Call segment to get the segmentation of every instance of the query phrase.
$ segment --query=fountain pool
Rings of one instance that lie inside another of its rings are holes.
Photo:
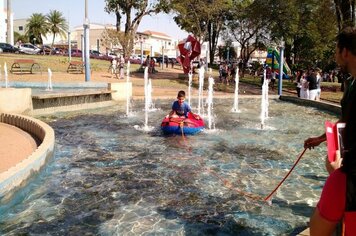
[[[144,105],[134,104],[135,115],[129,118],[125,117],[125,103],[118,108],[110,107],[78,113],[55,114],[41,119],[50,124],[56,132],[56,143],[54,156],[40,173],[32,178],[26,186],[16,192],[10,200],[0,199],[0,235],[34,235],[239,235],[293,235],[305,228],[318,198],[327,175],[324,169],[325,148],[317,148],[306,153],[292,174],[273,197],[272,204],[254,200],[240,193],[244,192],[266,197],[285,175],[303,149],[303,140],[311,135],[317,135],[323,132],[323,122],[327,120],[336,121],[336,116],[311,108],[303,107],[273,99],[269,100],[269,116],[262,131],[260,125],[260,99],[244,98],[239,100],[239,113],[231,112],[231,100],[214,100],[215,128],[184,139],[180,136],[163,136],[160,130],[161,120],[170,109],[171,101],[157,99],[154,104],[161,109],[149,113],[149,126],[157,127],[149,132],[138,130],[133,126],[144,125]]]

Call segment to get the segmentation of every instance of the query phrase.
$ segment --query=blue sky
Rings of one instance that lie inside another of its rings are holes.
[[[11,5],[14,15],[14,19],[22,19],[27,18],[34,13],[40,13],[47,14],[51,10],[58,10],[62,12],[65,17],[69,22],[70,28],[83,24],[85,11],[85,0],[11,0]],[[177,26],[171,16],[164,14],[160,14],[156,16],[145,16],[139,26],[138,31],[151,30],[165,33],[173,38],[178,39],[186,38],[188,34]],[[104,24],[115,24],[116,20],[115,16],[112,14],[110,15],[104,11],[105,4],[105,0],[87,0],[88,4],[88,14],[90,22]]]

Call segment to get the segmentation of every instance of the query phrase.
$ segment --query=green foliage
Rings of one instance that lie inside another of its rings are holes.
[[[131,53],[133,46],[137,29],[143,17],[154,13],[158,13],[164,9],[167,5],[167,2],[165,0],[151,1],[150,4],[148,0],[138,0],[134,1],[130,0],[105,0],[106,3],[105,10],[108,14],[113,13],[116,15],[116,31],[119,32],[120,30],[121,19],[125,16],[125,28],[123,33],[121,35],[120,33],[114,34],[111,32],[107,32],[105,33],[107,37],[103,43],[107,43],[108,39],[109,41],[111,36],[113,40],[118,40],[121,45],[123,49],[123,53],[125,57],[129,57]]]
[[[303,67],[324,66],[331,65],[334,60],[333,53],[335,46],[334,40],[337,33],[337,24],[335,14],[335,4],[333,0],[255,0],[250,4],[246,3],[238,5],[232,9],[228,24],[228,34],[241,44],[241,58],[246,60],[254,49],[266,46],[279,46],[283,40],[285,44],[285,56],[288,63],[292,66],[293,62]]]
[[[20,41],[24,43],[25,43],[29,42],[29,38],[25,35],[22,35],[17,32],[14,32],[14,42],[16,42]]]
[[[38,13],[33,13],[27,21],[28,22],[26,28],[25,36],[21,37],[19,35],[16,41],[20,40],[24,42],[31,41],[29,42],[33,43],[43,44],[43,37],[46,37],[46,33],[52,33],[53,35],[52,45],[57,34],[61,35],[65,37],[68,30],[67,22],[62,13],[56,10],[51,10],[49,14],[45,15]]]
[[[62,13],[56,10],[51,10],[49,14],[46,15],[46,19],[48,24],[49,30],[53,35],[52,46],[53,46],[55,38],[56,35],[58,34],[62,36],[62,37],[66,37],[67,32],[68,30],[68,26],[66,20],[62,14]]]
[[[49,31],[49,27],[46,18],[43,14],[39,13],[33,13],[27,21],[28,22],[26,28],[26,34],[29,38],[31,43],[35,43],[35,41],[40,44],[44,43],[43,42],[42,36],[46,37],[47,32]]]

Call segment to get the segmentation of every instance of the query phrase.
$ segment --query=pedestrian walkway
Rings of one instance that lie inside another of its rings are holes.
[[[0,174],[6,171],[11,167],[15,165],[28,157],[36,150],[37,146],[36,142],[31,136],[31,135],[24,131],[14,126],[3,123],[0,123],[0,155],[1,159],[0,166]]]

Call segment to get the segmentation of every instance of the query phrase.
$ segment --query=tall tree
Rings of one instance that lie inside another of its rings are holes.
[[[355,0],[334,0],[335,6],[336,14],[338,25],[338,27],[339,31],[343,29],[344,27],[349,26],[356,26],[355,5]]]
[[[65,18],[62,13],[56,10],[52,10],[46,15],[46,19],[48,24],[49,30],[53,35],[52,43],[52,47],[53,47],[54,41],[57,34],[65,38],[67,34],[68,28],[67,22]]]
[[[171,3],[170,8],[176,15],[174,18],[175,22],[183,29],[190,33],[194,34],[194,35],[200,42],[207,41],[209,42],[209,53],[210,63],[214,62],[213,61],[216,50],[217,43],[220,33],[224,26],[226,18],[228,15],[229,10],[233,4],[233,0],[173,0],[169,3]]]
[[[131,53],[135,40],[135,36],[139,25],[141,22],[143,17],[155,13],[159,13],[163,8],[167,6],[166,1],[162,0],[153,1],[149,2],[149,0],[134,0],[136,1],[128,0],[105,0],[106,4],[105,11],[108,13],[114,13],[116,16],[116,33],[114,36],[120,43],[123,49],[123,53],[125,57],[129,57]],[[123,33],[120,29],[121,19],[125,17],[125,25]],[[108,36],[112,35],[112,32],[106,32]]]
[[[230,40],[238,42],[240,46],[240,58],[243,62],[243,66],[242,70],[244,70],[245,66],[249,60],[251,55],[255,50],[260,49],[265,49],[267,42],[269,34],[266,31],[266,23],[265,19],[261,16],[265,10],[265,5],[261,4],[255,1],[254,3],[250,4],[246,4],[235,5],[231,10],[231,15],[227,22],[227,28],[224,33],[225,37],[230,39]]]
[[[270,40],[270,45],[278,45],[282,39],[285,43],[285,55],[288,63],[297,63],[299,66],[308,67],[314,66],[319,63],[322,58],[331,54],[326,52],[329,52],[333,45],[333,41],[335,36],[335,15],[332,4],[332,0],[271,0],[255,0],[254,4],[258,4],[268,10],[262,11],[260,17],[264,19],[265,25]]]
[[[49,30],[48,24],[44,15],[40,13],[33,13],[27,21],[26,30],[25,34],[29,37],[31,43],[36,43],[43,44],[43,40],[42,37],[45,37]]]

